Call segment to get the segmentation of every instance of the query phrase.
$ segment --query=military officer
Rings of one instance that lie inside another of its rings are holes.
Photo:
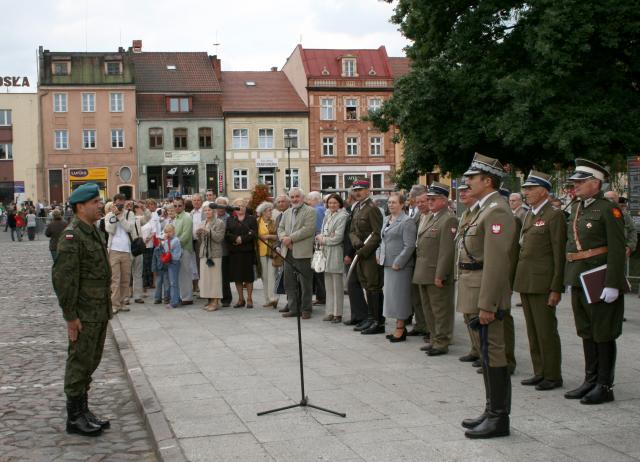
[[[527,203],[530,207],[524,218],[522,229],[519,236],[520,248],[513,290],[520,293],[526,324],[534,375],[521,381],[522,385],[535,385],[536,390],[549,390],[562,386],[561,365],[561,344],[557,326],[556,309],[563,291],[566,233],[565,217],[562,211],[552,206],[549,200],[549,193],[552,187],[550,175],[532,170],[522,186]]]
[[[566,399],[580,399],[582,404],[598,404],[614,401],[613,387],[616,356],[616,339],[621,334],[624,311],[624,298],[622,292],[626,283],[624,274],[625,260],[625,239],[623,214],[617,206],[604,198],[601,188],[610,175],[606,169],[594,162],[584,159],[575,159],[575,173],[570,178],[574,182],[576,195],[579,200],[572,208],[567,231],[568,237],[566,251],[565,284],[571,286],[572,307],[578,336],[582,338],[585,358],[585,378],[583,384],[565,394]],[[581,273],[599,267],[606,264],[604,287],[598,298],[589,304],[579,278]]]
[[[436,356],[446,354],[453,335],[454,307],[454,272],[455,250],[454,238],[457,232],[458,222],[448,208],[449,187],[437,182],[433,182],[425,193],[429,210],[428,214],[422,215],[418,229],[418,239],[416,243],[416,261],[412,283],[419,285],[422,308],[425,313],[425,319],[433,321],[430,327],[430,347],[425,351],[428,356]]]
[[[358,258],[356,270],[359,281],[366,294],[368,309],[368,318],[353,329],[366,335],[384,333],[385,322],[382,313],[382,299],[383,267],[376,262],[376,250],[379,246],[381,241],[381,232],[383,220],[382,213],[369,196],[369,182],[365,180],[356,180],[351,187],[357,202],[352,207],[352,217],[349,230],[349,238],[356,251]]]
[[[462,424],[467,430],[464,435],[471,438],[489,438],[510,435],[509,417],[511,404],[511,384],[505,349],[505,334],[502,318],[503,312],[504,294],[511,289],[509,268],[504,267],[509,258],[515,236],[515,221],[507,202],[502,199],[498,191],[501,179],[507,173],[498,160],[476,153],[470,167],[464,174],[470,195],[478,201],[478,209],[467,226],[462,237],[459,261],[459,288],[456,308],[464,314],[466,323],[478,328],[471,330],[473,343],[483,356],[483,372],[486,400],[485,410],[479,418],[463,420]]]
[[[420,296],[419,286],[412,283],[411,298],[413,317],[413,329],[407,333],[407,336],[419,336],[423,337],[425,341],[429,341],[429,330],[424,317]],[[417,205],[417,197],[426,192],[427,188],[423,185],[413,185],[409,193],[409,208],[407,212],[409,216],[414,222],[417,230],[420,221],[421,213]]]
[[[69,343],[64,382],[64,389],[67,399],[67,432],[90,436],[98,436],[104,428],[109,428],[109,421],[97,418],[88,408],[88,393],[92,375],[101,361],[107,329],[108,321],[112,316],[112,310],[110,294],[111,272],[104,239],[94,224],[99,218],[99,208],[101,204],[98,185],[88,182],[76,189],[69,198],[69,202],[73,209],[74,217],[62,233],[58,245],[58,256],[52,268],[52,282],[67,325]]]
[[[467,193],[469,189],[464,179],[457,188],[459,200],[466,208],[462,213],[459,220],[458,231],[455,238],[456,246],[456,265],[455,269],[456,273],[456,281],[458,278],[458,271],[459,271],[457,263],[459,259],[461,244],[462,244],[461,240],[463,233],[466,229],[477,209],[476,205],[477,201]],[[470,362],[474,363],[474,367],[480,367],[481,365],[479,352],[471,340],[471,345],[469,353],[460,357],[459,360],[463,362]],[[469,332],[470,337],[471,339],[471,333]]]

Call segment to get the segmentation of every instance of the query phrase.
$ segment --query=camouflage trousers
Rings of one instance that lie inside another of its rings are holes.
[[[64,381],[64,392],[68,398],[76,398],[88,391],[92,379],[91,377],[101,362],[106,336],[108,322],[82,322],[82,329],[75,342],[69,342]]]

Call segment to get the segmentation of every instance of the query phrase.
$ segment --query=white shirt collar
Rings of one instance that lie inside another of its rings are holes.
[[[494,191],[494,192],[488,194],[478,201],[477,204],[480,208],[482,208],[488,199],[494,195],[499,193],[498,191]]]
[[[537,207],[531,207],[531,209],[530,209],[533,215],[537,215],[538,213],[545,205],[545,204],[550,200],[546,199]]]

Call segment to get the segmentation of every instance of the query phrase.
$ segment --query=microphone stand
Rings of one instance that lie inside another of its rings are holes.
[[[301,399],[299,403],[269,410],[257,413],[257,417],[297,407],[309,407],[333,414],[345,418],[347,413],[338,412],[314,405],[309,403],[308,397],[305,393],[304,371],[303,364],[302,338],[301,333],[301,301],[299,297],[298,301],[299,308],[296,314],[299,358],[301,393]],[[290,265],[292,269],[298,284],[302,273],[301,272],[293,259],[291,252],[287,252],[285,257],[281,252],[264,239],[258,236],[258,239]],[[301,297],[301,292],[298,290],[298,296]]]

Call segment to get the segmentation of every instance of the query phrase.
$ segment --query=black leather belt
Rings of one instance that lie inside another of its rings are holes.
[[[459,269],[468,270],[479,270],[483,269],[483,262],[471,262],[467,263],[463,262],[459,262],[458,265]]]

